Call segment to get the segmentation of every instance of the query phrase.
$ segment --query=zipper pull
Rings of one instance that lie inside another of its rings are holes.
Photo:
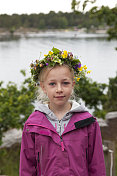
[[[61,148],[63,152],[64,150],[64,146],[62,136],[60,136],[61,140]]]

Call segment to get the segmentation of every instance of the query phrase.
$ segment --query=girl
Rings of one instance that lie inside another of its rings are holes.
[[[34,80],[37,84],[39,82],[40,87],[42,90],[44,92],[39,94],[39,101],[42,97],[42,101],[38,105],[34,112],[33,112],[25,123],[23,131],[22,138],[20,158],[20,176],[105,176],[105,167],[104,160],[101,137],[99,126],[96,120],[85,108],[74,101],[69,101],[75,84],[75,80],[79,80],[81,77],[85,76],[86,70],[86,66],[81,67],[81,63],[78,58],[74,58],[72,53],[65,51],[62,52],[54,47],[44,58],[43,60],[36,60],[36,62],[31,64],[31,72]],[[45,104],[45,98],[47,102]],[[43,93],[45,95],[43,98]]]

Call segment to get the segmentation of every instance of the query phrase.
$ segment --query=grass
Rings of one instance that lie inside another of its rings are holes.
[[[10,148],[6,148],[0,149],[0,175],[16,176],[19,176],[19,166],[20,150],[20,144],[16,144],[14,145]]]

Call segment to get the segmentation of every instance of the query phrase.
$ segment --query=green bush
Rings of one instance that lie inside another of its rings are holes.
[[[35,88],[31,82],[31,78],[27,78],[22,84],[20,88],[18,88],[16,84],[11,82],[10,81],[4,89],[2,86],[3,82],[0,83],[0,143],[1,145],[2,141],[3,132],[7,131],[8,129],[15,128],[22,128],[23,126],[23,124],[31,113],[32,113],[34,106],[33,104],[35,96]],[[25,76],[24,71],[21,71],[24,75]]]
[[[20,144],[15,144],[10,148],[6,148],[0,149],[0,175],[16,176],[19,176],[19,167],[20,151]]]

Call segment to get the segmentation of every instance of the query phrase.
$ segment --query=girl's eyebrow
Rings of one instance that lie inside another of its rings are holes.
[[[71,79],[67,78],[65,78],[60,81],[69,81]],[[53,80],[49,80],[48,82],[54,82],[58,80],[55,79],[51,79]]]
[[[65,80],[69,80],[69,78],[64,78],[66,79],[62,79]]]
[[[47,82],[57,81],[53,79],[54,80],[50,80]]]
[[[69,78],[64,78],[66,79],[62,79],[62,81],[69,81],[71,79]]]

